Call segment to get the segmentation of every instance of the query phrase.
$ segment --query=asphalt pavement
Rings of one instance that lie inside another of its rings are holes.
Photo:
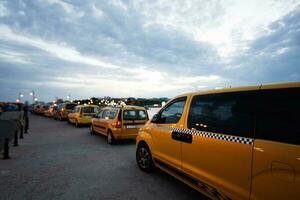
[[[141,171],[136,164],[135,157],[135,141],[125,141],[114,145],[110,145],[106,143],[105,137],[98,135],[94,136],[90,135],[88,127],[82,127],[78,128],[65,122],[58,121],[40,116],[30,115],[30,125],[29,134],[23,139],[19,141],[20,147],[10,147],[11,151],[9,160],[0,160],[0,199],[6,200],[43,199],[70,199],[74,200],[81,199],[144,200],[159,200],[164,199],[177,200],[182,200],[207,199],[202,195],[169,175],[159,170],[150,174]]]

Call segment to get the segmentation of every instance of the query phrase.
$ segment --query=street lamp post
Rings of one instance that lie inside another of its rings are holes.
[[[21,99],[24,95],[20,92],[19,91],[18,98],[17,97],[16,102],[21,102]]]
[[[35,91],[33,89],[32,92],[30,92],[31,97],[32,96],[33,102],[34,104],[36,100],[37,102],[37,99],[35,95]]]

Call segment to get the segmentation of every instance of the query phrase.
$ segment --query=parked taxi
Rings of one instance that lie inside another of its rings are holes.
[[[290,83],[214,90],[184,94],[176,97],[164,106],[139,132],[136,142],[136,158],[138,166],[143,170],[149,172],[153,170],[155,166],[165,171],[195,189],[214,199],[243,199],[264,200],[269,199],[279,199],[300,200],[300,130],[298,126],[300,122],[300,82],[296,83]]]
[[[57,106],[52,105],[50,106],[49,107],[44,113],[45,116],[48,117],[53,117],[54,114]]]
[[[73,109],[77,104],[71,103],[62,103],[58,105],[57,109],[54,113],[54,118],[62,121],[63,120],[68,120],[68,115]]]
[[[73,108],[75,109],[70,113],[68,115],[68,120],[70,123],[74,123],[76,127],[81,126],[79,125],[90,124],[91,122],[91,118],[96,115],[99,111],[99,107],[95,105],[79,105]]]
[[[97,133],[103,134],[103,135],[107,136],[107,141],[109,144],[113,144],[115,140],[128,139],[136,139],[137,134],[139,129],[148,121],[148,113],[144,107],[132,106],[126,106],[122,107],[107,107],[102,109],[92,120],[90,128],[92,134]]]

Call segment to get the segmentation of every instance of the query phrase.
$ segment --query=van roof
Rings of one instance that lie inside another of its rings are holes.
[[[229,88],[215,89],[203,91],[199,91],[186,93],[176,96],[173,98],[178,98],[186,96],[208,94],[233,92],[246,91],[261,90],[272,89],[289,88],[293,88],[300,87],[300,82],[292,82],[288,83],[282,83],[268,84],[264,84],[253,86],[246,86]]]
[[[145,108],[140,106],[126,105],[124,106],[115,106],[117,107],[109,106],[105,107],[102,109],[111,108],[126,109],[138,109],[145,110]]]
[[[94,105],[86,104],[88,105],[78,105],[75,107],[98,107],[100,106]]]

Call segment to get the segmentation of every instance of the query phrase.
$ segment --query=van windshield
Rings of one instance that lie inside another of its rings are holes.
[[[126,120],[147,120],[147,114],[145,110],[124,110],[123,115],[123,119]]]

